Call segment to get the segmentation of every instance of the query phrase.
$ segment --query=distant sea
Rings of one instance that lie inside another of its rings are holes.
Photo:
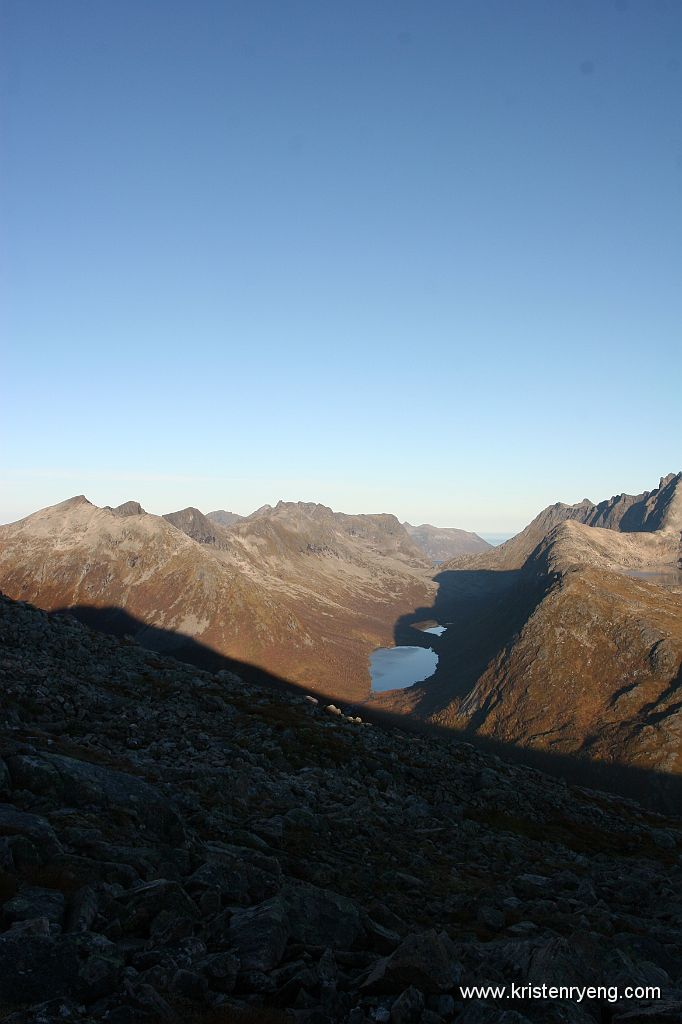
[[[479,533],[479,536],[493,546],[497,546],[516,535],[513,533],[490,534],[488,533]]]

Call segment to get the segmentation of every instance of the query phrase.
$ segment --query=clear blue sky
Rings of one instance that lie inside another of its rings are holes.
[[[135,498],[156,513],[192,504],[247,512],[267,500],[318,500],[346,511],[393,511],[402,518],[488,531],[519,529],[544,504],[654,487],[662,473],[682,468],[682,9],[680,0],[450,0],[446,2],[195,0],[2,0],[2,436],[0,521],[7,521],[81,491],[100,505]]]

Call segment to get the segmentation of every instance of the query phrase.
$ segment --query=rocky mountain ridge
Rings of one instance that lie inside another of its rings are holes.
[[[575,522],[589,527],[612,531],[622,535],[633,534],[641,538],[643,534],[655,533],[665,549],[659,553],[652,550],[652,557],[667,561],[680,562],[680,538],[682,531],[682,473],[671,473],[661,478],[657,489],[637,495],[622,494],[596,504],[587,499],[573,505],[557,503],[543,510],[527,527],[514,537],[490,551],[457,559],[444,565],[443,569],[460,568],[502,570],[512,570],[521,568],[537,547],[560,523]]]

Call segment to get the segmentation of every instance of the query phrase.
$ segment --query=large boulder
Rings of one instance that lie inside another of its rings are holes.
[[[5,837],[22,836],[30,841],[47,857],[53,856],[62,852],[62,847],[50,823],[44,818],[34,814],[21,811],[9,804],[1,803],[0,808],[0,835]]]
[[[92,805],[109,811],[116,810],[125,811],[139,821],[140,826],[144,829],[172,840],[180,840],[183,835],[182,825],[176,811],[159,790],[135,776],[110,768],[60,755],[41,752],[37,754],[17,754],[8,758],[7,763],[13,786],[50,798],[62,804],[77,807]]]
[[[40,887],[26,886],[2,906],[2,919],[7,924],[32,920],[38,918],[46,918],[50,923],[61,925],[64,916],[65,902],[65,895],[61,892]]]
[[[322,946],[338,949],[350,949],[364,932],[361,910],[353,901],[332,891],[307,884],[289,886],[282,895],[287,908],[289,924],[292,938],[305,945]]]
[[[376,964],[363,985],[364,990],[370,993],[383,993],[401,991],[407,986],[412,986],[424,992],[435,993],[447,991],[453,987],[459,975],[459,965],[453,960],[448,939],[432,930],[409,934],[390,956],[382,959]]]
[[[158,879],[149,883],[141,885],[119,897],[121,908],[120,919],[123,932],[127,934],[147,935],[153,922],[163,914],[165,923],[171,920],[188,919],[191,923],[199,917],[198,909],[179,883],[163,879]]]
[[[239,957],[243,971],[270,971],[278,965],[283,955],[290,933],[290,927],[287,907],[280,897],[274,897],[250,908],[239,910],[232,916],[227,937]]]

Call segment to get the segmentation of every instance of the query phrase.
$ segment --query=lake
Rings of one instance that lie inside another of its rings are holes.
[[[438,663],[438,656],[432,648],[417,646],[400,646],[396,647],[376,649],[370,656],[370,670],[373,692],[382,692],[394,689],[405,688],[429,678],[434,674]],[[440,636],[446,631],[447,626],[436,625],[428,627],[417,627],[422,632]]]
[[[435,671],[438,661],[436,653],[430,648],[400,646],[395,648],[379,649],[370,654],[370,669],[373,691],[378,692],[411,686],[415,683],[429,678]]]

